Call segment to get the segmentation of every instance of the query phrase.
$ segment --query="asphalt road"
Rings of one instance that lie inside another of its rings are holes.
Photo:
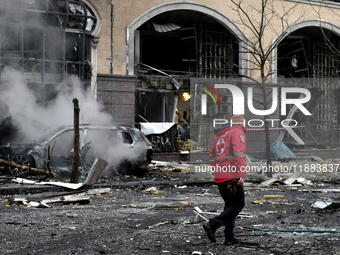
[[[201,185],[173,187],[169,176],[164,176],[168,187],[157,187],[157,192],[145,191],[152,186],[152,181],[140,188],[135,186],[111,189],[108,193],[92,195],[88,204],[70,203],[52,203],[50,208],[37,208],[21,204],[14,204],[9,201],[13,196],[0,196],[0,229],[1,237],[0,254],[193,254],[339,254],[339,209],[319,210],[310,206],[319,199],[338,199],[339,193],[333,192],[311,191],[315,189],[340,189],[339,185],[321,181],[309,186],[297,187],[272,186],[262,187],[255,183],[248,182],[245,187],[246,195],[246,205],[243,212],[247,218],[237,218],[235,234],[241,241],[241,245],[223,246],[223,228],[217,232],[217,243],[213,244],[208,240],[202,227],[204,220],[196,215],[193,210],[197,205],[201,210],[215,213],[220,212],[223,207],[222,199],[218,195],[217,187],[212,185]],[[279,195],[282,197],[267,199],[263,195]],[[207,219],[213,215],[204,214]],[[304,192],[307,188],[310,192]]]

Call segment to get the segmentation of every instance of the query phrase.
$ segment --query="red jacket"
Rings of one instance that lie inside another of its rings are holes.
[[[241,177],[247,177],[246,164],[246,130],[248,129],[240,125],[229,127],[222,127],[216,132],[216,136],[214,138],[213,144],[209,152],[209,161],[210,165],[214,167],[215,175],[215,182],[218,183],[224,182],[230,179],[237,179]]]

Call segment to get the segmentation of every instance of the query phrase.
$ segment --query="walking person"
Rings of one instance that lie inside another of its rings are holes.
[[[245,121],[243,115],[234,115],[229,123],[225,124],[220,127],[215,129],[215,135],[212,147],[209,152],[209,159],[210,165],[215,169],[215,181],[217,185],[221,196],[225,203],[224,210],[221,214],[211,219],[203,225],[209,239],[215,243],[216,241],[215,233],[217,229],[224,225],[225,229],[225,239],[224,244],[227,245],[238,244],[239,240],[235,238],[234,233],[235,220],[237,216],[245,206],[243,185],[247,176],[246,167],[246,134]]]

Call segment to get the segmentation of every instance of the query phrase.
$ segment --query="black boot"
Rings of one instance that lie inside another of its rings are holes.
[[[207,223],[203,224],[203,227],[206,232],[209,239],[210,240],[214,243],[216,242],[215,231],[217,231],[212,228],[211,227],[208,221]]]
[[[235,237],[233,232],[231,233],[226,233],[225,231],[225,240],[224,245],[227,245],[240,244],[240,241],[237,239]]]
[[[241,244],[240,243],[240,241],[234,237],[232,238],[225,238],[224,246],[225,245]]]

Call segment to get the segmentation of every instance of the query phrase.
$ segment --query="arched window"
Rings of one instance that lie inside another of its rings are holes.
[[[22,72],[24,79],[37,93],[38,98],[41,102],[45,102],[53,98],[55,85],[67,80],[70,75],[75,75],[79,77],[86,87],[89,83],[91,72],[90,58],[91,48],[90,43],[91,33],[95,28],[97,20],[92,11],[81,0],[0,0],[0,55],[1,73],[7,66]]]

